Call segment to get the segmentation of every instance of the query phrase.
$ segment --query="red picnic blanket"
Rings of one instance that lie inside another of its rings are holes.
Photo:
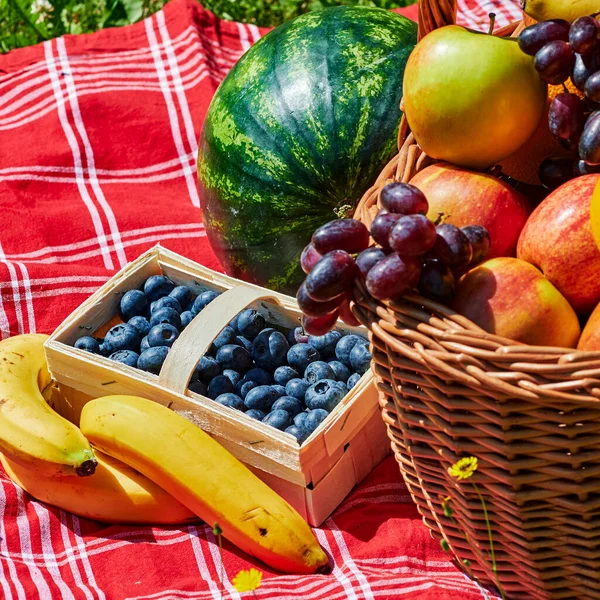
[[[173,0],[163,11],[136,25],[83,36],[68,36],[0,56],[0,328],[1,337],[27,332],[49,332],[117,270],[157,242],[212,268],[220,268],[205,237],[198,206],[195,163],[200,127],[215,89],[239,57],[266,31],[255,26],[221,21],[192,0]],[[0,469],[0,598],[22,600],[48,599],[85,600],[242,598],[229,582],[240,570],[254,566],[264,573],[262,584],[254,593],[257,598],[350,599],[397,598],[436,599],[492,597],[457,570],[423,525],[401,479],[393,457],[386,459],[315,533],[335,565],[332,575],[283,576],[250,559],[226,542],[221,553],[209,526],[139,527],[109,526],[82,519],[34,501],[9,481]],[[460,24],[487,29],[488,12],[496,12],[498,27],[520,17],[518,1],[458,0]]]

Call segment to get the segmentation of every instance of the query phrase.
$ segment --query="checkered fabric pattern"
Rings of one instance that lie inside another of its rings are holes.
[[[221,21],[192,0],[174,0],[162,11],[137,25],[84,36],[68,36],[0,56],[0,328],[1,337],[27,332],[51,332],[71,311],[121,267],[157,242],[212,268],[220,268],[208,244],[200,216],[195,164],[200,129],[213,93],[234,63],[266,30],[250,25]],[[428,600],[493,598],[456,569],[422,524],[402,482],[394,458],[386,459],[315,534],[336,565],[331,576],[282,576],[251,560],[226,543],[221,552],[210,529],[204,525],[162,528],[109,526],[82,519],[34,501],[12,484],[0,470],[0,597],[9,600],[209,599],[242,598],[229,582],[238,571],[253,565],[264,572],[263,585],[254,593],[257,598],[349,599],[406,598]],[[497,13],[497,27],[520,17],[517,1],[459,0],[459,24],[486,30],[489,11]]]

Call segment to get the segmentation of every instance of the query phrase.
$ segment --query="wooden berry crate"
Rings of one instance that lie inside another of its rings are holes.
[[[199,359],[210,347],[213,339],[242,309],[250,307],[260,310],[269,323],[291,328],[299,325],[300,313],[295,299],[229,277],[206,268],[161,247],[157,246],[126,266],[89,298],[60,325],[45,344],[49,368],[60,389],[55,402],[58,412],[78,425],[82,406],[92,398],[114,394],[131,394],[148,398],[167,406],[185,416],[211,435],[283,497],[313,526],[319,526],[342,501],[355,484],[359,483],[389,452],[389,443],[379,409],[378,396],[369,370],[301,447],[293,437],[187,389],[190,378]],[[169,353],[159,376],[154,375],[75,348],[72,343],[82,335],[102,335],[118,321],[117,310],[122,294],[130,289],[139,288],[149,276],[162,273],[179,285],[188,285],[197,293],[207,290],[223,292],[198,315],[181,334]],[[338,331],[366,336],[366,329],[349,327],[339,323]]]

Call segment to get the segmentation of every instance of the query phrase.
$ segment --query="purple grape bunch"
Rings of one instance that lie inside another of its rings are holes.
[[[542,79],[552,85],[564,85],[569,79],[582,94],[572,93],[566,85],[563,92],[556,95],[550,103],[548,114],[549,129],[563,147],[573,152],[575,159],[550,157],[542,162],[539,169],[539,176],[543,185],[551,191],[574,177],[600,171],[600,24],[595,16],[583,16],[571,23],[565,20],[557,19],[540,22],[525,28],[519,36],[519,46],[523,52],[534,57],[534,65]]]
[[[353,219],[339,219],[328,222],[315,231],[310,243],[301,254],[301,266],[307,277],[298,290],[297,301],[303,313],[303,328],[312,335],[325,335],[340,317],[348,325],[359,325],[350,308],[350,294],[356,278],[361,280],[372,297],[383,301],[394,300],[414,289],[425,297],[449,305],[453,301],[456,279],[486,258],[491,244],[490,236],[483,226],[472,225],[461,228],[448,223],[436,224],[427,218],[428,202],[422,191],[410,184],[393,182],[383,187],[380,196],[381,208],[372,223],[369,231],[365,225]]]

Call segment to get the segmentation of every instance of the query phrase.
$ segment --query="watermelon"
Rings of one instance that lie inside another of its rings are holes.
[[[350,216],[364,191],[371,185],[385,164],[396,152],[404,67],[417,38],[416,24],[397,14],[378,8],[340,6],[302,15],[274,29],[247,51],[219,87],[211,103],[202,132],[198,162],[201,204],[206,233],[217,256],[228,274],[276,290],[294,294],[303,276],[299,263],[300,253],[317,227],[339,216]]]

